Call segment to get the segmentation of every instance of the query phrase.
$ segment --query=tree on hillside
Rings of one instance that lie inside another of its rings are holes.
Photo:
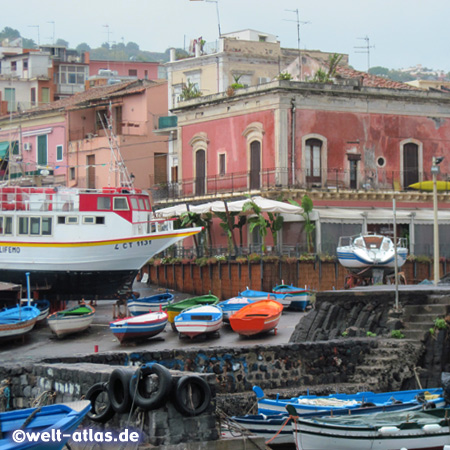
[[[91,50],[90,46],[86,43],[80,43],[76,48],[76,50],[79,52],[77,53],[90,52]]]
[[[63,46],[67,48],[69,48],[69,42],[63,39],[59,38],[56,42],[55,45],[59,46]]]

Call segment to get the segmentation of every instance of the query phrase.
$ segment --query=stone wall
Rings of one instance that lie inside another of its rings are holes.
[[[338,261],[322,261],[318,259],[314,261],[300,261],[292,258],[288,260],[249,262],[241,263],[234,261],[220,262],[200,267],[192,262],[161,265],[146,265],[141,271],[149,274],[149,283],[156,286],[164,287],[195,295],[202,295],[210,291],[222,300],[233,297],[247,288],[271,292],[273,287],[283,282],[300,287],[307,286],[315,291],[337,290],[344,289],[345,278],[348,272]],[[423,280],[432,278],[432,267],[430,263],[419,263],[415,261],[407,261],[401,269],[408,283],[417,283]],[[441,262],[441,273],[446,273],[446,262]]]
[[[10,380],[10,390],[9,409],[13,409],[57,403],[76,401],[82,398],[95,383],[108,381],[111,373],[117,366],[105,364],[79,362],[75,364],[68,364],[64,363],[54,364],[43,363],[26,366],[3,366],[0,370],[0,375],[3,381]],[[121,431],[127,428],[130,430],[138,424],[139,428],[133,428],[141,434],[141,442],[158,446],[167,445],[176,445],[182,442],[197,442],[214,441],[218,439],[219,435],[215,401],[216,396],[215,387],[215,377],[210,374],[196,374],[205,378],[210,386],[213,398],[205,412],[195,417],[184,417],[175,407],[171,398],[158,410],[144,411],[136,408],[132,413],[115,414],[112,419],[103,425],[85,418],[82,425],[82,429],[108,430]],[[184,373],[171,371],[174,385]],[[6,410],[7,400],[4,395],[1,404],[1,411]]]

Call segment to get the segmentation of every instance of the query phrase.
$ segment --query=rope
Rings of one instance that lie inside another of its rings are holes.
[[[222,410],[216,407],[216,413],[219,418],[221,425],[222,430],[222,421],[226,422],[228,429],[230,433],[233,437],[242,436],[249,438],[248,442],[252,443],[258,450],[266,450],[266,446],[262,447],[258,445],[259,444],[250,438],[257,436],[242,425],[236,422]],[[247,439],[244,443],[245,447],[246,446]]]
[[[295,417],[292,416],[288,416],[286,420],[284,422],[281,427],[278,431],[273,437],[266,441],[264,442],[268,445],[271,442],[278,436],[288,423],[288,422]]]
[[[50,404],[49,399],[53,402],[53,401],[56,396],[56,392],[50,391],[52,390],[48,390],[43,392],[40,395],[34,399],[31,404],[31,407],[35,407],[42,406],[46,404]]]

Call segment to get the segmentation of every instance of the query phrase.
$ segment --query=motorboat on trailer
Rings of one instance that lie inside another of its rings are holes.
[[[179,241],[200,232],[202,228],[173,229],[173,220],[154,219],[148,193],[139,189],[119,187],[111,187],[95,190],[60,187],[33,187],[5,186],[0,188],[0,279],[19,284],[25,284],[25,273],[30,271],[34,287],[47,287],[48,297],[64,299],[95,298],[112,298],[126,286],[130,286],[141,267],[153,256]]]
[[[361,234],[354,236],[346,236],[340,237],[337,249],[337,257],[340,263],[351,272],[355,273],[368,272],[377,269],[382,271],[386,274],[394,273],[396,258],[398,268],[402,267],[406,260],[408,253],[407,243],[405,238],[399,238],[396,245],[389,237],[377,234]],[[397,258],[394,257],[396,252]]]

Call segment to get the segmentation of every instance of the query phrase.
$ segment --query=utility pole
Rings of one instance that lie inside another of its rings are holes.
[[[368,36],[367,36],[363,38],[358,38],[366,41],[366,45],[365,46],[353,47],[356,49],[363,49],[360,51],[356,51],[356,53],[366,53],[367,55],[367,72],[369,72],[370,66],[370,50],[371,48],[375,48],[375,46],[370,46],[370,41]]]

